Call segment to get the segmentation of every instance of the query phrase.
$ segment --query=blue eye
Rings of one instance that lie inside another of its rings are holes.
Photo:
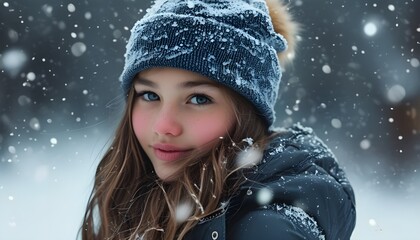
[[[192,97],[190,101],[193,104],[199,105],[208,104],[212,102],[209,98],[210,97],[208,97],[204,95],[196,95]]]
[[[141,92],[137,94],[138,96],[142,98],[146,101],[155,101],[159,100],[159,96],[156,94],[152,92]]]

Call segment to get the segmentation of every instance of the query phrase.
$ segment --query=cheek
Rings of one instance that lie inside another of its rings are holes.
[[[146,116],[146,114],[140,114],[139,111],[133,110],[132,117],[132,121],[133,129],[138,140],[142,139],[145,134],[145,129],[148,129],[148,126],[150,119],[144,116]]]
[[[198,145],[202,145],[207,143],[220,137],[224,137],[231,130],[233,123],[233,119],[226,117],[220,117],[220,115],[215,114],[206,116],[194,119],[188,124],[190,126],[189,133],[193,136],[194,140]]]

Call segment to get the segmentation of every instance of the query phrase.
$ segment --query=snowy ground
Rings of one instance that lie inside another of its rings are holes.
[[[33,149],[19,156],[19,163],[10,162],[10,171],[0,172],[0,240],[42,239],[47,240],[65,240],[76,239],[77,232],[80,225],[85,205],[89,196],[99,153],[108,138],[99,136],[83,137],[61,144],[59,138],[55,147],[47,146],[48,150],[44,149]]]
[[[351,239],[354,240],[361,240],[365,239],[369,240],[408,239],[420,239],[420,234],[417,232],[420,225],[420,219],[418,214],[420,210],[419,178],[411,178],[411,184],[416,185],[416,188],[409,189],[408,191],[396,191],[380,189],[371,186],[367,186],[363,183],[369,180],[369,176],[353,181],[357,200],[357,221],[356,228]]]
[[[73,136],[71,141],[60,142],[60,138],[56,138],[58,143],[51,145],[51,141],[43,147],[28,149],[16,159],[9,163],[9,168],[4,171],[0,170],[0,240],[42,239],[47,240],[75,240],[90,190],[99,154],[109,138],[97,132],[87,136]],[[408,188],[394,190],[386,188],[383,184],[372,183],[370,176],[361,177],[349,171],[349,176],[354,186],[357,199],[357,225],[352,238],[354,240],[371,239],[418,239],[417,229],[420,224],[420,219],[417,215],[420,211],[418,183],[420,179],[408,175],[404,183]],[[418,175],[414,169],[413,174]]]

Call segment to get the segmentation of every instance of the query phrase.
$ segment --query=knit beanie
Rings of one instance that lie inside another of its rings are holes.
[[[281,67],[276,54],[285,50],[287,46],[285,38],[274,30],[265,0],[157,0],[142,19],[135,24],[131,31],[131,35],[126,47],[125,62],[124,70],[120,78],[124,92],[127,93],[136,74],[144,70],[155,67],[169,67],[185,69],[201,74],[229,88],[243,96],[255,106],[262,118],[266,121],[268,126],[272,126],[275,120],[274,106],[276,102],[281,76]]]

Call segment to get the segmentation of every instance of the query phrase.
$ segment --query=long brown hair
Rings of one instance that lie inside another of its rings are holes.
[[[112,144],[97,167],[94,186],[87,207],[80,232],[83,240],[110,239],[182,239],[188,231],[192,229],[200,219],[213,213],[218,210],[221,202],[232,196],[244,180],[242,170],[235,165],[235,159],[238,153],[248,146],[245,138],[253,139],[253,145],[264,148],[269,138],[269,134],[267,125],[251,104],[232,90],[224,88],[233,106],[236,120],[233,130],[226,136],[220,139],[210,151],[194,154],[184,161],[185,166],[175,175],[176,181],[164,182],[157,177],[150,161],[137,140],[132,127],[132,110],[135,94],[133,89],[129,92],[125,111]],[[176,207],[183,203],[187,203],[191,208],[190,217],[179,223],[176,218]]]

